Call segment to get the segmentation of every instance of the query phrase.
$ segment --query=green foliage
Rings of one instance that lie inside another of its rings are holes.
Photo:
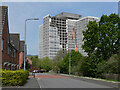
[[[29,64],[28,60],[25,65],[26,69],[29,70],[31,66],[31,64]],[[23,62],[21,70],[22,69],[24,69],[24,64]]]
[[[88,29],[85,31],[83,31],[84,39],[83,37],[84,45],[82,45],[82,48],[86,51],[84,52],[88,52],[88,55],[93,53],[94,52],[97,45],[99,41],[99,27],[96,21],[90,21],[88,25],[87,26]]]
[[[97,52],[103,60],[106,60],[110,57],[112,56],[110,55],[117,54],[120,47],[119,48],[120,44],[119,38],[118,36],[118,32],[120,32],[119,27],[119,23],[120,19],[118,15],[114,14],[110,14],[109,16],[105,15],[102,16],[99,23],[99,32],[100,38],[99,36],[99,41],[97,49]]]
[[[53,58],[52,63],[53,71],[57,73],[58,73],[59,70],[60,72],[61,62],[66,55],[67,55],[67,51],[60,50],[56,53],[58,54]]]
[[[98,67],[98,72],[99,74],[104,73],[108,73],[119,74],[120,73],[119,68],[119,64],[120,60],[119,55],[116,54],[112,56],[107,60],[109,61],[101,61],[103,62],[99,63],[97,69]]]
[[[67,74],[69,69],[69,54],[67,54],[61,62],[60,65],[60,72],[63,73]]]
[[[110,14],[109,16],[105,15],[102,15],[99,22],[94,21],[90,21],[88,25],[87,26],[88,30],[87,28],[86,31],[83,31],[84,39],[83,37],[84,45],[83,44],[82,47],[88,54],[88,56],[82,63],[81,69],[83,74],[86,76],[90,76],[95,77],[97,73],[99,74],[104,72],[105,73],[117,73],[117,72],[118,67],[113,65],[116,65],[118,63],[118,59],[115,58],[115,56],[112,57],[111,56],[113,55],[118,53],[120,48],[120,19],[118,15],[116,14]],[[110,59],[109,60],[110,56],[112,58]],[[114,57],[114,60],[113,58]]]
[[[26,70],[25,72],[22,68],[21,70],[12,71],[8,70],[2,70],[2,85],[5,86],[19,86],[23,85],[26,81],[29,75],[29,71]]]
[[[94,54],[94,52],[96,56],[102,60],[100,61],[105,60],[106,60],[114,54],[117,54],[120,48],[119,45],[120,47],[120,19],[118,15],[116,14],[110,14],[109,16],[105,15],[101,16],[100,20],[101,21],[97,23],[96,21],[90,21],[88,25],[87,26],[88,29],[85,31],[83,31],[84,39],[83,37],[84,45],[82,45],[82,47],[88,54],[88,56],[90,56],[89,54]]]
[[[82,60],[81,65],[79,69],[80,72],[85,76],[91,77],[95,77],[97,73],[97,66],[99,62],[99,59],[94,56],[94,54],[91,54],[90,57],[84,57]]]
[[[40,66],[40,59],[38,59],[38,56],[32,56],[28,57],[32,60],[32,68],[39,68]]]
[[[51,60],[47,57],[43,58],[40,60],[40,68],[42,69],[46,69],[44,70],[50,71],[52,68],[52,64]]]
[[[61,62],[60,65],[60,69],[61,73],[69,73],[69,54],[70,54],[71,69],[72,68],[74,67],[77,66],[78,63],[81,59],[83,57],[82,54],[77,51],[77,52],[74,50],[70,51],[72,52],[70,53],[68,53]],[[72,73],[74,73],[73,71]]]

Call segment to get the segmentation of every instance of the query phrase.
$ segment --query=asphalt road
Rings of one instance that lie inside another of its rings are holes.
[[[36,73],[36,75],[35,75],[40,88],[111,88],[111,87],[103,85],[97,84],[98,83],[93,83],[81,80],[79,80],[71,78],[58,75],[50,74],[40,73]]]

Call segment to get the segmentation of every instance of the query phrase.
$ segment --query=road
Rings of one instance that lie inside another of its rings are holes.
[[[75,79],[68,77],[58,75],[52,74],[40,73],[36,73],[36,75],[35,75],[40,88],[111,88],[111,87],[103,85],[97,84],[98,83],[93,83],[77,79]]]

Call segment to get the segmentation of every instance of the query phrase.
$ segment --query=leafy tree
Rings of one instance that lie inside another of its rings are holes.
[[[85,31],[83,31],[84,39],[83,37],[84,45],[82,45],[82,47],[85,51],[86,53],[87,51],[89,58],[90,56],[90,54],[94,54],[95,52],[95,55],[99,58],[101,59],[99,60],[106,60],[114,54],[117,54],[120,47],[119,48],[120,44],[120,19],[118,15],[114,14],[110,14],[109,16],[105,15],[101,16],[100,22],[97,23],[96,21],[90,21],[88,25],[87,26],[88,29]]]
[[[97,46],[98,49],[97,50],[98,53],[103,60],[107,60],[110,56],[111,58],[111,55],[119,53],[118,52],[120,47],[119,48],[120,44],[120,41],[118,40],[120,40],[118,35],[120,31],[119,26],[120,19],[118,15],[114,14],[112,14],[108,16],[107,15],[103,15],[100,20],[99,25],[99,42]]]
[[[28,61],[26,61],[25,63],[25,67],[28,71],[31,67],[31,63],[30,65]],[[22,68],[20,69],[24,69],[24,63],[22,63]]]
[[[80,51],[75,52],[77,51],[73,50],[71,52],[71,66],[76,66],[81,59],[83,57],[81,53],[78,52]]]
[[[82,45],[82,47],[85,51],[86,53],[87,51],[88,55],[94,53],[95,50],[99,41],[99,27],[97,22],[95,21],[90,21],[88,25],[87,26],[88,29],[85,31],[83,31],[84,39],[83,37],[84,45]]]
[[[71,53],[69,53],[67,54],[61,62],[60,65],[60,71],[63,73],[69,73],[69,54],[70,54],[71,58],[71,67],[72,69],[75,65],[76,67],[78,63],[81,59],[83,57],[82,54],[77,51],[77,52],[74,50],[72,50]]]
[[[60,72],[60,64],[63,59],[67,54],[67,51],[60,50],[56,53],[58,54],[53,58],[52,62],[53,66],[52,64],[53,68],[53,71],[57,73],[59,70]]]
[[[114,54],[116,55],[112,55],[108,60],[109,61],[102,61],[102,62],[98,64],[98,72],[99,74],[104,73],[108,73],[119,74],[120,73],[119,69],[119,65],[120,59],[118,55],[119,54]]]
[[[47,57],[43,58],[42,58],[40,62],[40,68],[42,69],[46,69],[44,70],[50,71],[52,68],[52,64],[51,60]]]
[[[81,66],[79,68],[79,73],[80,71],[83,75],[84,76],[92,77],[96,77],[97,73],[97,66],[99,62],[99,59],[97,58],[96,57],[94,54],[91,54],[90,57],[84,57],[81,62]]]
[[[28,57],[32,60],[32,68],[39,68],[40,63],[40,59],[38,59],[38,56],[32,56]]]

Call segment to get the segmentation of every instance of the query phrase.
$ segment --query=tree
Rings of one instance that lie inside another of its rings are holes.
[[[100,56],[101,54],[101,56],[103,60],[107,60],[109,58],[114,54],[117,54],[119,50],[120,41],[118,40],[120,40],[118,35],[120,31],[119,26],[120,19],[118,15],[114,14],[110,14],[109,16],[105,15],[102,16],[99,23],[99,41],[97,49],[99,51],[97,51]]]
[[[32,60],[32,68],[39,68],[40,64],[40,59],[38,59],[38,56],[32,56],[28,57]]]
[[[52,68],[52,64],[51,60],[47,57],[43,58],[42,58],[40,62],[40,68],[42,69],[46,69],[44,70],[50,71]]]
[[[106,60],[114,54],[117,54],[119,49],[120,49],[120,35],[119,37],[120,29],[120,19],[118,15],[114,14],[110,14],[109,16],[105,15],[101,16],[100,22],[97,23],[96,21],[90,21],[88,25],[87,26],[88,29],[85,31],[83,31],[84,39],[83,37],[84,45],[82,45],[82,47],[85,51],[86,53],[87,51],[89,58],[90,56],[90,54],[94,54],[98,57],[96,58],[100,58],[102,60]]]
[[[108,73],[119,74],[120,73],[119,69],[119,65],[120,59],[118,54],[115,54],[111,56],[108,60],[109,61],[102,61],[102,62],[98,64],[97,69],[98,67],[98,72],[99,74],[104,73]]]
[[[81,59],[83,57],[82,54],[77,51],[77,52],[74,50],[72,50],[71,53],[68,53],[63,59],[60,64],[60,71],[63,73],[69,73],[69,54],[72,54],[71,55],[71,68],[74,68],[72,67],[77,66],[78,63]]]
[[[90,76],[95,77],[95,76],[97,73],[97,69],[100,70],[98,67],[98,66],[102,68],[100,69],[104,68],[104,70],[109,70],[107,68],[105,69],[103,62],[104,63],[107,65],[108,63],[107,60],[113,55],[118,53],[120,48],[120,19],[118,15],[116,14],[110,14],[109,16],[106,15],[102,15],[99,22],[94,21],[90,21],[87,26],[87,28],[84,32],[83,30],[84,39],[83,37],[84,45],[82,45],[82,47],[85,51],[86,52],[88,53],[88,57],[84,60],[82,64],[81,69],[82,70],[84,75],[86,75]],[[113,63],[110,59],[109,62]],[[109,63],[109,65],[113,65],[111,64]],[[105,63],[106,61],[107,63]]]
[[[87,26],[88,30],[87,28],[86,31],[83,31],[84,39],[83,37],[84,45],[82,45],[82,47],[85,51],[86,53],[87,51],[88,55],[94,53],[95,50],[99,41],[99,27],[97,22],[95,21],[90,21]]]
[[[29,70],[31,67],[31,65],[28,61],[28,60],[25,62],[25,69]],[[24,63],[22,63],[22,68],[20,69],[23,69],[24,67]]]
[[[52,61],[52,65],[53,71],[57,73],[59,70],[60,72],[60,64],[63,59],[67,54],[67,51],[60,50],[56,53],[58,54],[54,57]]]

